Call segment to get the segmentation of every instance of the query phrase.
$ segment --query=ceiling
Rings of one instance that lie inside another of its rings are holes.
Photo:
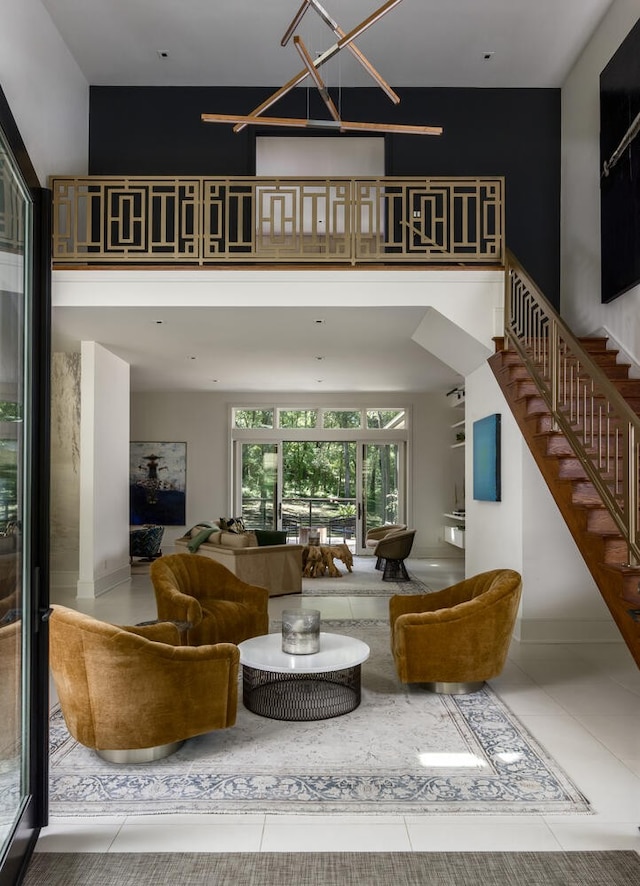
[[[292,43],[282,48],[279,43],[302,0],[102,0],[41,0],[90,85],[280,86],[303,67]],[[477,87],[558,87],[613,0],[404,0],[358,39],[357,45],[392,86]],[[347,33],[383,4],[381,0],[322,0],[323,7]],[[341,52],[322,69],[329,85],[370,85],[372,81],[348,52]],[[328,48],[336,39],[314,11],[308,11],[298,32],[313,55]],[[167,58],[161,58],[157,51],[167,51]]]
[[[460,381],[454,372],[410,340],[424,313],[424,308],[286,308],[246,308],[154,309],[55,308],[53,314],[55,350],[76,350],[82,340],[96,340],[131,364],[132,390],[339,391],[386,391],[447,390]],[[90,85],[280,86],[302,68],[292,43],[282,49],[279,41],[300,6],[300,0],[81,0],[41,0]],[[357,46],[402,97],[402,87],[559,87],[613,0],[404,0],[357,40]],[[321,70],[329,86],[369,86],[373,82],[349,52],[341,52]],[[377,0],[322,0],[326,10],[347,33],[382,4]],[[307,11],[298,32],[314,57],[335,43],[335,37],[313,11]]]
[[[425,307],[379,308],[252,308],[73,308],[54,308],[54,351],[78,351],[81,341],[97,341],[131,365],[131,386],[133,391],[280,391],[347,392],[446,391],[460,382],[460,377],[410,338],[426,312]]]

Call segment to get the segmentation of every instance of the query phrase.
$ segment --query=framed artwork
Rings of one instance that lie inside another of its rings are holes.
[[[640,19],[622,43],[602,72],[600,78],[600,160],[601,210],[601,299],[605,304],[640,283],[640,147]]]
[[[501,501],[500,452],[500,438],[501,418],[500,414],[492,414],[473,423],[473,500],[490,501]]]
[[[130,525],[155,524],[166,526],[171,525],[185,525],[186,517],[185,499],[186,495],[186,442],[135,442],[130,443]]]

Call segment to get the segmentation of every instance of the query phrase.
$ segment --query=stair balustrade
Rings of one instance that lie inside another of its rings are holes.
[[[627,547],[626,564],[635,566],[640,564],[639,499],[640,418],[635,409],[640,409],[640,382],[632,379],[611,379],[597,361],[592,344],[581,343],[569,330],[514,257],[508,253],[506,266],[505,331],[506,344],[517,352],[552,418],[552,430],[559,429],[568,441],[594,490],[609,512]],[[615,362],[615,354],[611,353],[609,361],[604,357],[602,363]]]

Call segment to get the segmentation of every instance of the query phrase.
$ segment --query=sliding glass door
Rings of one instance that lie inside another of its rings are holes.
[[[40,272],[48,278],[48,270],[35,259],[41,245],[36,224],[40,197],[28,188],[4,127],[13,122],[0,90],[0,885],[17,883],[46,815],[47,703],[46,629],[47,571],[45,563],[48,535],[45,440],[46,393],[41,382],[48,376],[48,302],[48,285],[44,287],[47,298],[35,299],[36,285],[40,294]]]
[[[384,524],[401,522],[405,511],[403,496],[404,482],[404,444],[396,443],[363,443],[361,449],[361,469],[360,473],[362,485],[360,512],[362,516],[359,537],[363,549],[367,531]]]
[[[248,527],[285,530],[290,540],[306,540],[310,530],[318,530],[322,541],[347,543],[355,552],[365,552],[366,531],[383,524],[402,521],[405,513],[405,441],[367,443],[355,440],[326,440],[308,439],[272,442],[244,441],[236,443],[236,515],[240,514]]]
[[[253,529],[278,529],[280,510],[279,490],[280,486],[278,478],[281,472],[279,461],[280,447],[278,443],[243,442],[239,444],[240,452],[238,463],[240,474],[238,487],[240,491],[239,513],[247,526]]]

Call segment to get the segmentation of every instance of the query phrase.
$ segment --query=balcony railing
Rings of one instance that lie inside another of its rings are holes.
[[[50,184],[53,194],[53,261],[58,264],[97,264],[114,263],[218,265],[228,263],[411,263],[502,264],[504,255],[504,180],[500,177],[439,178],[329,178],[126,177],[52,177]]]

